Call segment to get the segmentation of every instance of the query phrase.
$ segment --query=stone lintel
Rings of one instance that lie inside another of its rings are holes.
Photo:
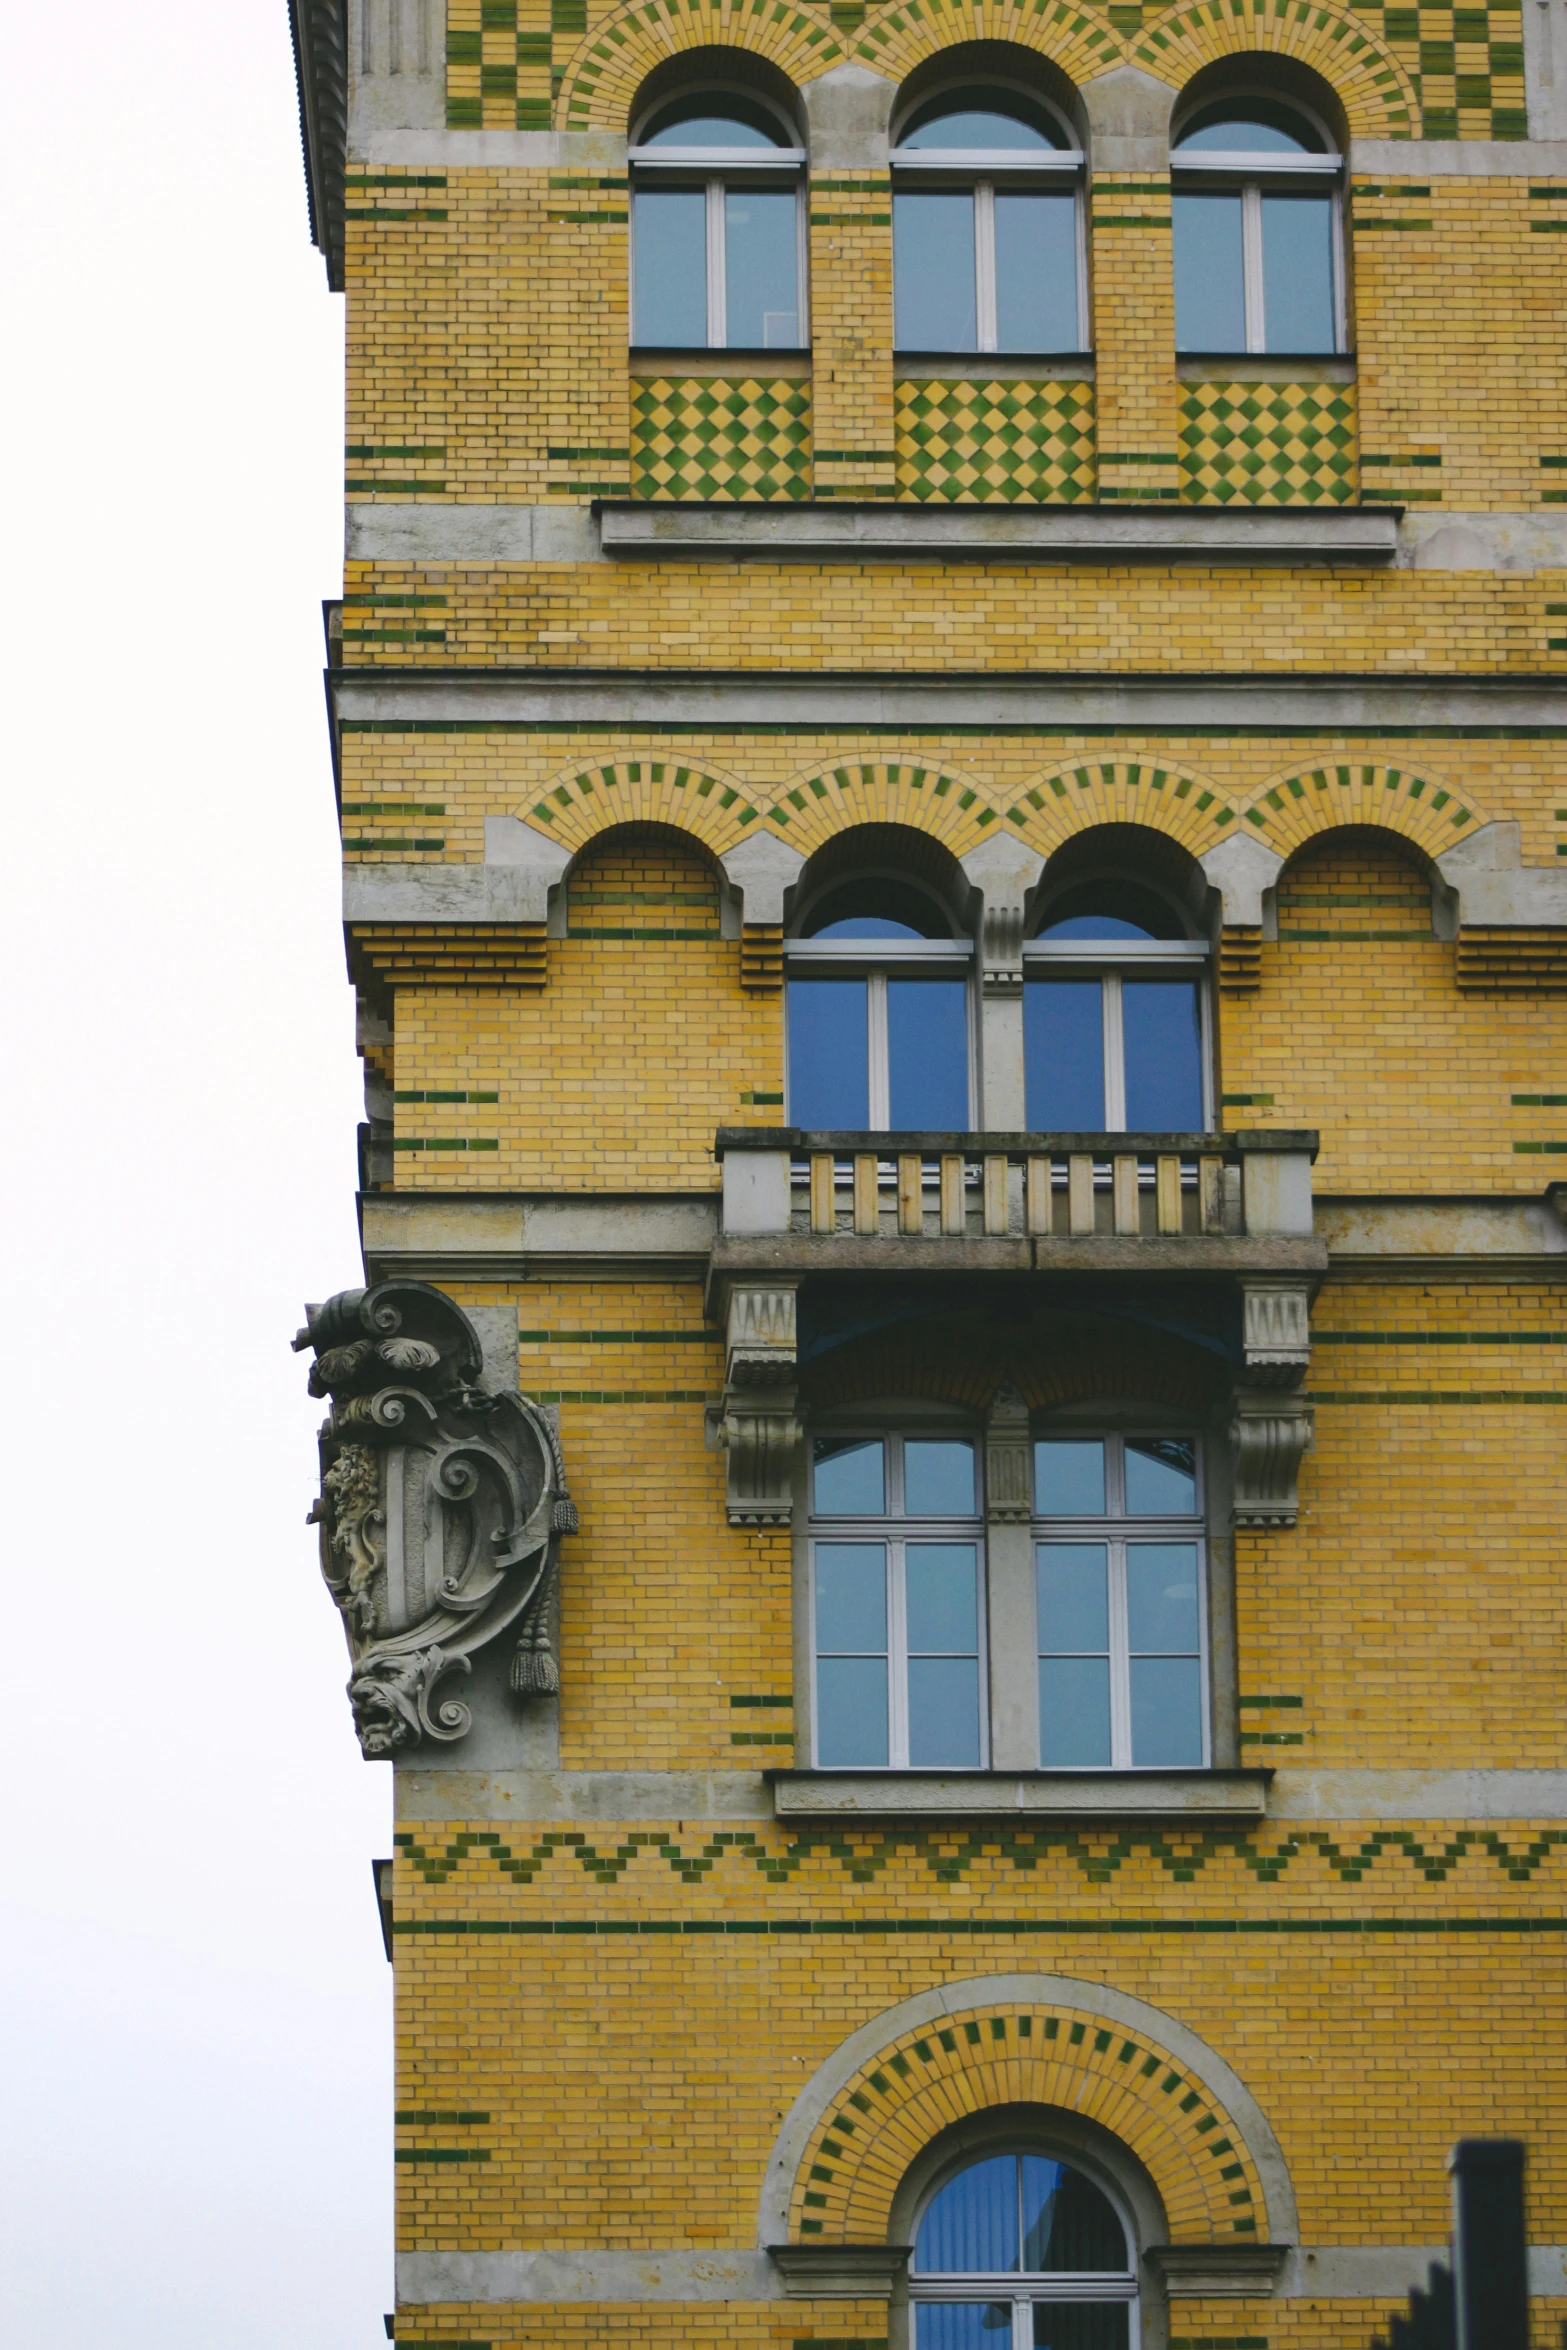
[[[1193,1818],[1260,1819],[1265,1815],[1271,1770],[1104,1771],[935,1773],[771,1770],[763,1774],[771,1784],[778,1818],[862,1816],[869,1818]]]

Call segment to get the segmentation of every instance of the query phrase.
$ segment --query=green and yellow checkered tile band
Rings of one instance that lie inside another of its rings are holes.
[[[1097,478],[1094,393],[1092,383],[1060,379],[1039,381],[987,380],[977,377],[961,380],[905,380],[894,386],[897,496],[922,501],[1063,503],[1092,502]]]
[[[1348,384],[1212,382],[1182,386],[1179,439],[1181,499],[1197,503],[1272,505],[1345,504],[1359,496],[1355,388]]]
[[[631,388],[631,493],[636,498],[677,500],[803,500],[810,495],[810,386],[802,379],[662,377],[634,377]]]

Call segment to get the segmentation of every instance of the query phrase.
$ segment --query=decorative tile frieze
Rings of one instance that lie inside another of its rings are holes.
[[[631,492],[636,498],[693,500],[804,499],[810,495],[810,385],[797,377],[724,377],[660,375],[633,377],[631,388]]]
[[[1097,479],[1094,388],[1092,382],[1061,379],[1030,381],[986,379],[977,373],[971,377],[942,380],[901,380],[895,386],[896,478],[899,498],[967,502],[1092,502]]]
[[[1355,386],[1345,384],[1213,382],[1182,385],[1179,434],[1180,498],[1195,503],[1270,505],[1349,504],[1358,498]]]

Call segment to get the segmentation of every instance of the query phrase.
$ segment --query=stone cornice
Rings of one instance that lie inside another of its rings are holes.
[[[347,13],[346,0],[289,0],[312,239],[326,260],[329,285],[336,292],[344,291],[344,212],[349,103]]]

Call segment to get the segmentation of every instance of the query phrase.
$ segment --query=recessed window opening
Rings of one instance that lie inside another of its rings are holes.
[[[814,1760],[820,1768],[981,1768],[986,1760],[984,1582],[978,1440],[961,1432],[879,1432],[813,1438],[811,1464],[811,1580]]]
[[[911,2278],[916,2350],[1133,2350],[1137,2337],[1137,2284],[1129,2228],[1105,2191],[1080,2169],[1040,2151],[1022,2149],[983,2156],[949,2178],[926,2205],[917,2229]]]
[[[970,943],[953,939],[951,923],[935,898],[913,882],[889,877],[850,880],[829,888],[805,910],[798,937],[787,945],[788,1114],[791,1124],[821,1130],[884,1131],[965,1131],[972,1121]]]
[[[1200,107],[1177,132],[1174,147],[1173,240],[1177,350],[1215,354],[1329,355],[1345,347],[1339,154],[1321,121],[1306,109],[1261,95],[1237,95]]]
[[[1034,1445],[1034,1499],[1041,1768],[1201,1768],[1208,1761],[1206,1617],[1200,1450],[1195,1435],[1069,1433],[1044,1437]]]
[[[802,347],[805,312],[804,154],[782,112],[751,94],[707,91],[669,101],[647,117],[632,144],[632,342],[643,347],[789,349]]]
[[[1001,85],[979,84],[931,98],[908,117],[893,148],[895,341],[903,352],[1052,354],[1082,350],[1087,341],[1079,173],[1082,159],[1066,122],[1046,103]]]
[[[1174,909],[1156,890],[1134,881],[1079,884],[1051,901],[1036,939],[1025,948],[1024,1027],[1026,1112],[1029,1129],[1039,1132],[1204,1132],[1211,1119],[1207,944],[1190,938]]]

